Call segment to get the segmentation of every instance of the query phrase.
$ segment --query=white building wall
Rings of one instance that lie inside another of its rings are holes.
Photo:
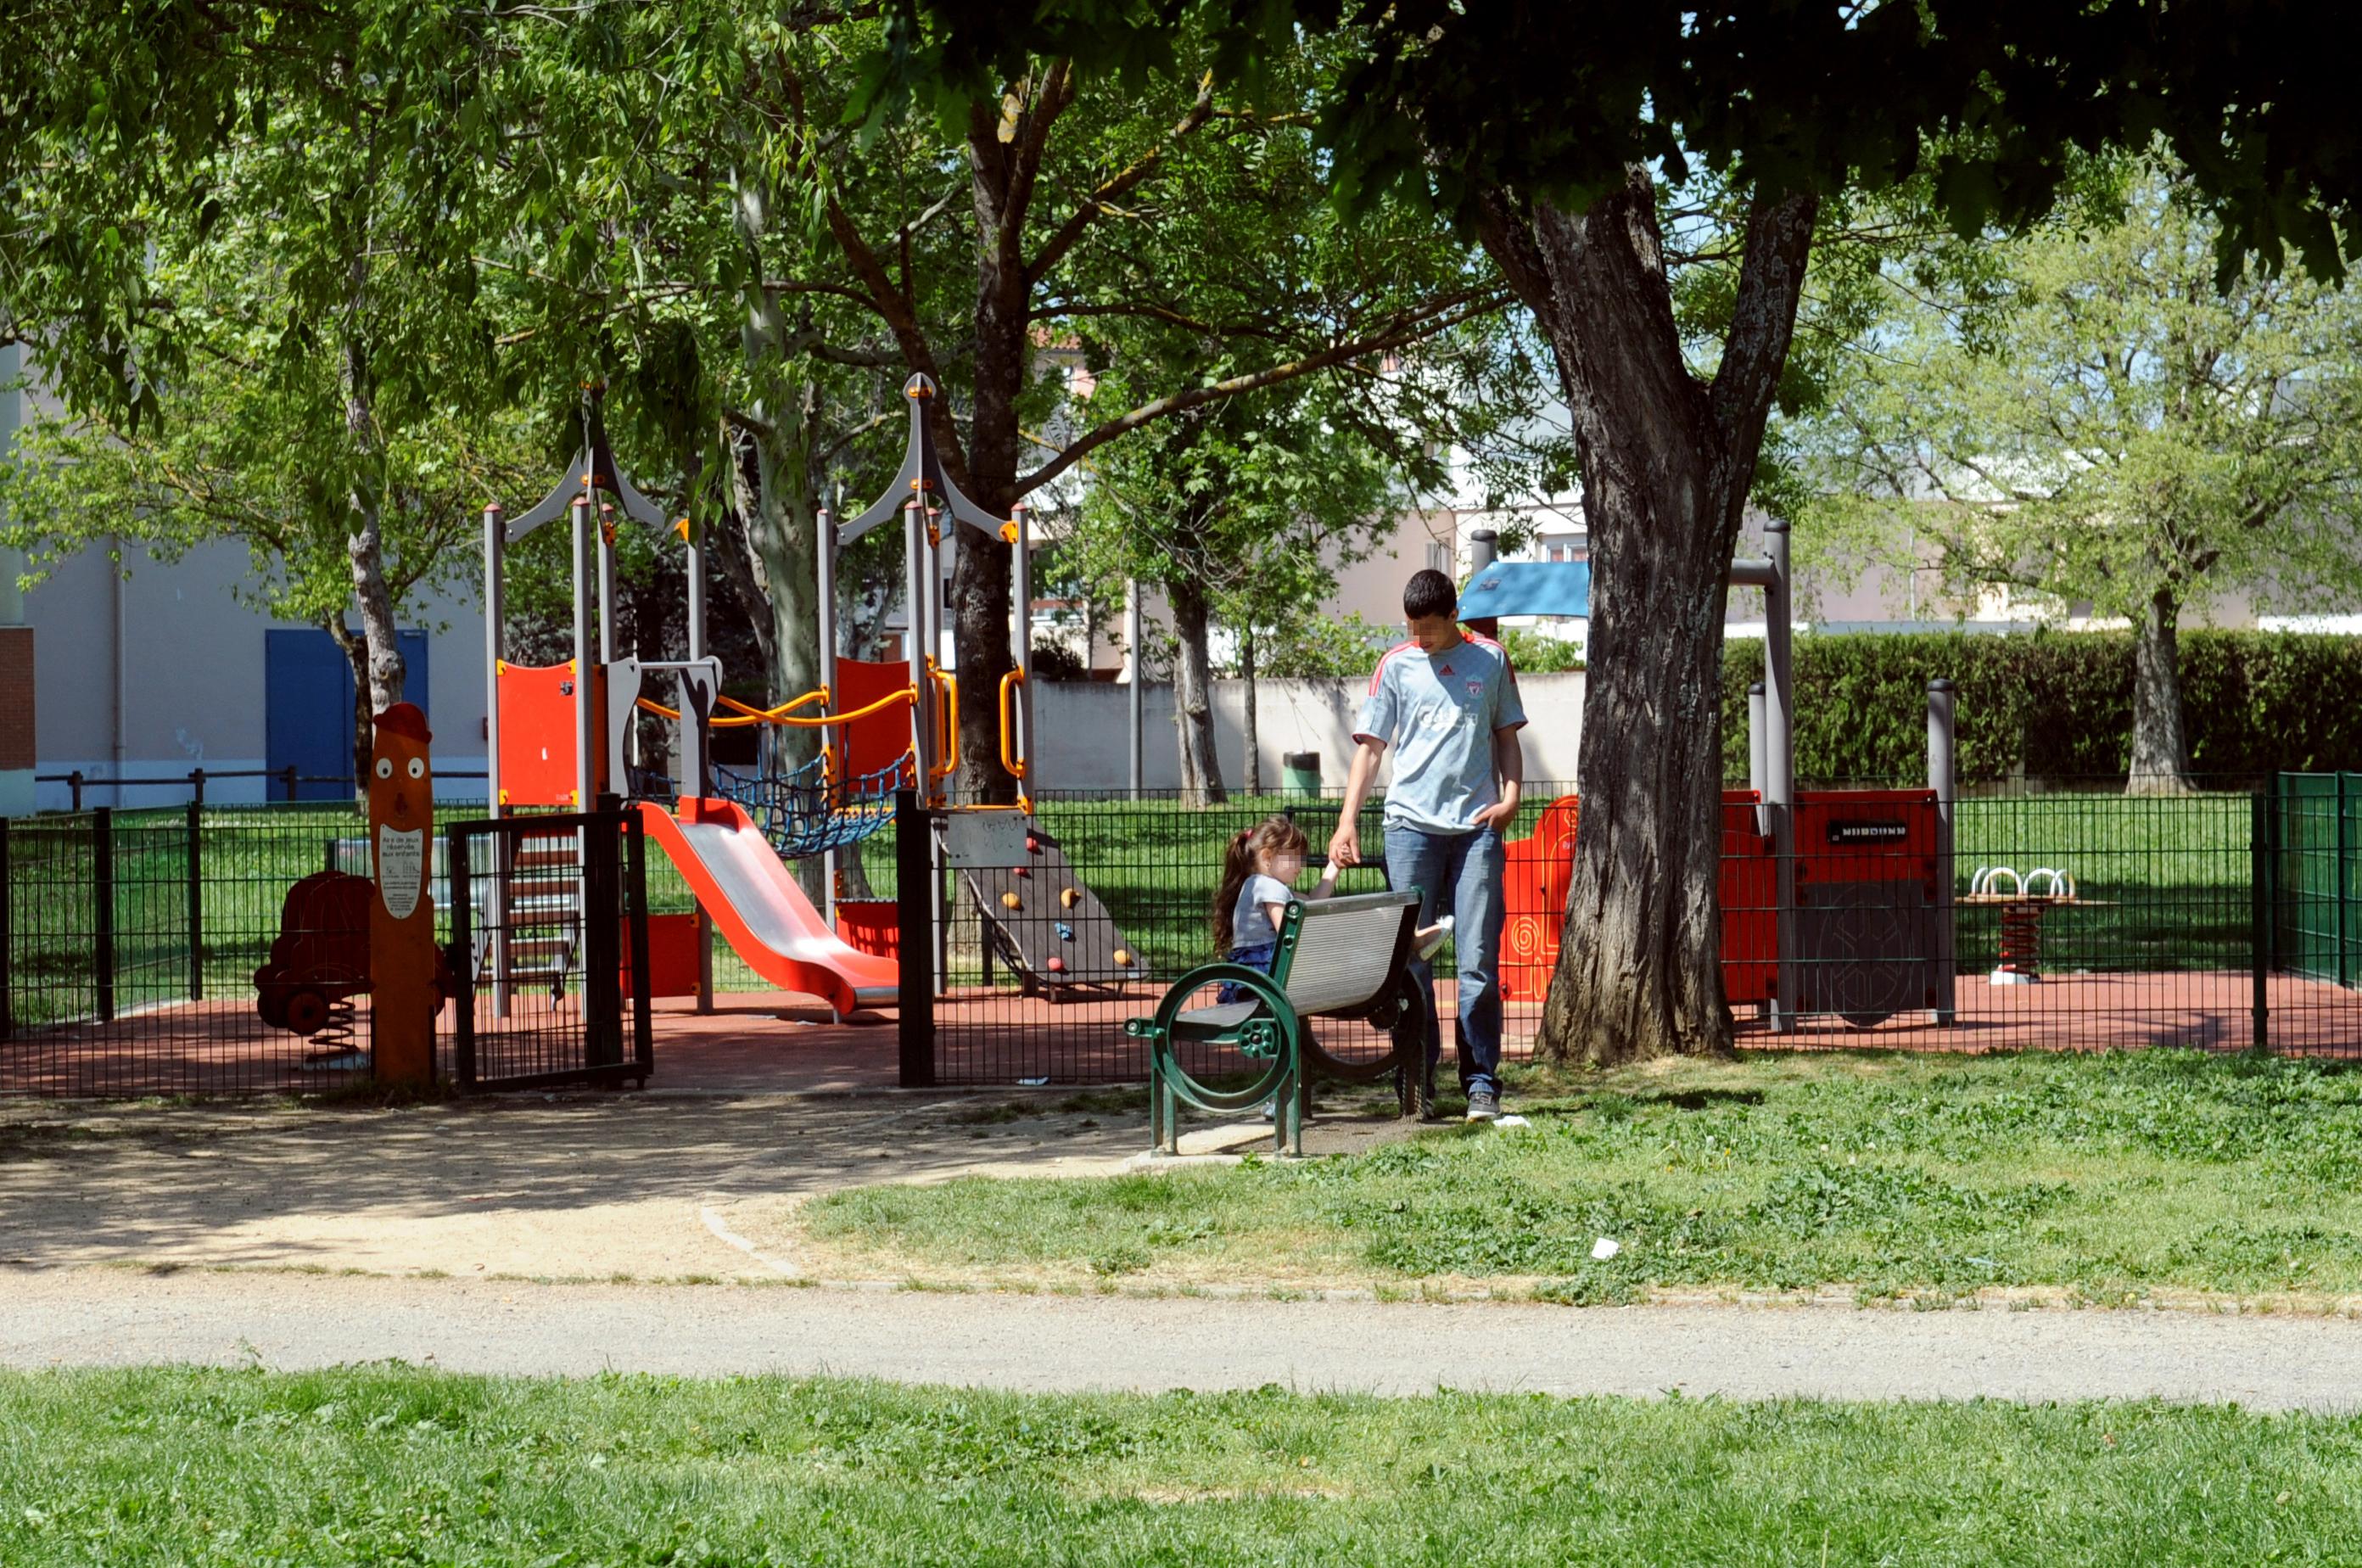
[[[215,773],[261,770],[265,766],[265,632],[297,624],[273,621],[237,600],[233,591],[249,580],[251,559],[241,547],[215,544],[166,564],[133,547],[128,577],[96,549],[59,564],[24,599],[26,623],[36,629],[38,773],[46,777],[80,770],[93,782],[121,777],[183,778],[195,767]],[[423,601],[403,618],[403,626],[428,632],[428,703],[437,772],[480,773],[485,763],[483,625],[479,605],[445,599]],[[186,786],[96,788],[84,784],[84,805],[158,805],[187,799]],[[267,799],[265,779],[207,779],[207,800],[229,802]],[[37,786],[39,809],[65,809],[71,787],[55,781]],[[465,798],[472,781],[454,779],[453,799]]]
[[[1129,687],[1116,682],[1043,682],[1034,690],[1035,720],[1040,749],[1032,787],[1045,790],[1120,790],[1129,787]],[[1264,787],[1274,794],[1280,790],[1284,754],[1308,751],[1319,753],[1324,787],[1342,788],[1352,755],[1352,727],[1367,688],[1365,679],[1265,680],[1257,681],[1260,750]],[[1579,754],[1584,676],[1577,673],[1524,675],[1518,682],[1529,722],[1521,734],[1528,779],[1572,786]],[[1174,790],[1180,781],[1172,686],[1153,682],[1142,689],[1143,788]],[[1235,790],[1244,780],[1244,682],[1226,679],[1215,683],[1216,749],[1224,781]]]

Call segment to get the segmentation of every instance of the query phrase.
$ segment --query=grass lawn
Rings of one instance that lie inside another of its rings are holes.
[[[639,1564],[1304,1562],[1768,1564],[2348,1562],[2362,1524],[2362,1422],[2163,1406],[1841,1405],[1445,1396],[1412,1400],[1289,1395],[1033,1397],[777,1379],[513,1381],[373,1367],[295,1375],[180,1370],[0,1375],[0,1562],[49,1564]]]
[[[2111,1301],[2154,1293],[2313,1297],[2362,1292],[2362,1071],[2313,1062],[2158,1051],[2102,1055],[1936,1056],[1749,1053],[1732,1063],[1684,1062],[1598,1076],[1512,1077],[1509,1093],[1529,1129],[1441,1128],[1356,1155],[1076,1180],[969,1178],[940,1186],[862,1187],[816,1200],[800,1212],[808,1236],[848,1268],[932,1277],[1060,1281],[1132,1276],[1152,1284],[1472,1281],[1561,1300],[1626,1301],[1659,1290],[1855,1288],[1867,1295],[1956,1295],[2001,1286]],[[1622,1249],[1607,1262],[1590,1256],[1601,1236]]]

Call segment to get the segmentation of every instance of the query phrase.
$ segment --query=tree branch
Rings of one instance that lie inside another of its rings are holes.
[[[1149,423],[1209,403],[1297,378],[1351,359],[1437,334],[1507,306],[1507,293],[1486,292],[1473,299],[1465,293],[1437,302],[1385,331],[1330,347],[1300,359],[1151,401],[1090,430],[1046,464],[1018,480],[1013,492],[1020,497],[1050,481],[1096,447]]]
[[[1710,389],[1710,404],[1727,452],[1746,454],[1752,462],[1791,344],[1818,205],[1818,197],[1808,194],[1771,194],[1760,192],[1751,199],[1744,242],[1744,255],[1730,328],[1720,367]]]
[[[1163,141],[1093,189],[1024,270],[1029,288],[1038,283],[1072,248],[1109,203],[1116,202],[1155,172],[1167,149],[1206,123],[1212,112],[1212,76],[1209,72],[1202,80],[1196,100]]]

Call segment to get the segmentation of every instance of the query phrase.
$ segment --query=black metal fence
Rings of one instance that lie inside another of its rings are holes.
[[[2128,798],[2119,779],[1983,787],[1943,806],[1929,790],[1881,784],[1798,793],[1793,846],[1783,854],[1750,794],[1727,794],[1718,950],[1741,1043],[1767,1046],[1973,1050],[2172,1045],[2362,1056],[2362,780]],[[1053,794],[1035,800],[1036,817],[1106,932],[1073,931],[1075,947],[1123,946],[1138,964],[1120,984],[1062,982],[1039,958],[1015,965],[1002,933],[1013,918],[976,878],[921,857],[903,868],[909,885],[939,888],[934,909],[905,907],[905,931],[929,931],[930,993],[902,1019],[905,1082],[1087,1082],[1143,1077],[1145,1054],[1120,1031],[1184,971],[1214,958],[1210,913],[1229,836],[1270,814],[1291,815],[1305,827],[1317,869],[1338,816],[1337,798],[1236,797],[1222,802],[1167,794]],[[1506,928],[1498,970],[1509,1055],[1531,1050],[1557,952],[1577,816],[1570,786],[1531,783],[1505,844]],[[1361,828],[1364,868],[1346,873],[1341,891],[1384,887],[1383,801],[1371,802]],[[1449,945],[1435,962],[1446,1046],[1453,1033],[1458,953]],[[1342,1055],[1384,1051],[1375,1034],[1340,1042]],[[1013,897],[1055,899],[1065,889],[1044,885]]]
[[[367,900],[315,878],[322,872],[369,873],[367,819],[352,802],[263,805],[198,804],[158,810],[99,810],[0,820],[0,1096],[220,1095],[316,1092],[358,1081],[368,1067]],[[578,1059],[594,1031],[579,999],[584,970],[579,956],[564,999],[552,999],[545,978],[539,1008],[502,1020],[478,1055],[482,1077],[507,1077],[528,1032],[546,1055],[570,1037]],[[469,931],[463,899],[455,902],[445,838],[429,878],[440,944]],[[439,1025],[438,1073],[458,1075],[458,1010],[446,1008]],[[635,859],[619,867],[608,905],[644,912]],[[623,1059],[644,1068],[647,1046],[645,1015],[623,1043]],[[446,817],[480,815],[480,803],[444,802]],[[624,817],[614,813],[605,842],[624,845]]]
[[[446,829],[442,847],[450,887],[448,959],[457,988],[451,1010],[454,1079],[463,1090],[518,1088],[566,1083],[646,1083],[653,1068],[645,837],[638,813],[612,809],[594,813],[518,816],[457,822]]]

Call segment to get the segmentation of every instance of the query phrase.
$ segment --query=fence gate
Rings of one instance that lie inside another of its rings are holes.
[[[445,832],[453,888],[448,966],[455,979],[455,1074],[462,1090],[494,1090],[579,1082],[645,1085],[653,1066],[648,977],[645,845],[639,815],[613,806],[591,813],[524,815],[452,823]]]

